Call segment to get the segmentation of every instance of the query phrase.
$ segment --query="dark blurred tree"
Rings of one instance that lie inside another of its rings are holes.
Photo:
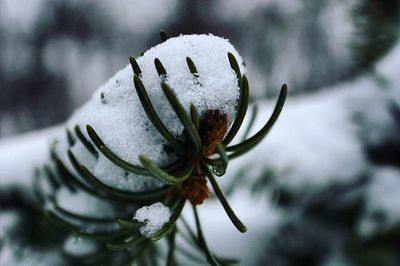
[[[174,17],[170,17],[163,28],[170,36],[177,36],[181,34],[206,34],[211,33],[215,35],[231,39],[233,37],[238,33],[235,29],[232,24],[222,21],[213,10],[216,2],[216,0],[180,0],[176,9]],[[159,41],[158,36],[152,35],[148,45],[156,45]]]

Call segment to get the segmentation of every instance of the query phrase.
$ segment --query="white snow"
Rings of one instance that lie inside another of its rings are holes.
[[[96,243],[92,240],[78,237],[72,235],[68,237],[67,238],[64,242],[63,250],[68,254],[70,254],[76,256],[82,256],[87,255],[96,251],[97,247]]]
[[[33,0],[28,3],[23,3],[23,7],[21,2],[9,0],[1,0],[1,21],[0,26],[2,30],[18,32],[26,34],[33,31],[34,26],[37,19],[41,13],[41,9],[45,1],[41,0]]]
[[[24,246],[19,245],[15,245],[7,240],[2,246],[0,250],[0,265],[24,266],[41,265],[45,266],[50,265],[63,265],[62,255],[58,250],[54,248],[44,249],[35,249]]]
[[[178,136],[182,135],[183,127],[163,93],[160,84],[161,80],[156,71],[154,64],[154,59],[159,58],[167,72],[165,79],[167,84],[173,89],[183,106],[189,111],[190,102],[194,104],[200,113],[210,109],[218,109],[227,114],[229,124],[233,121],[235,114],[235,107],[239,92],[236,75],[230,66],[227,53],[232,52],[237,59],[243,73],[242,59],[231,44],[227,40],[211,35],[183,35],[168,40],[152,48],[137,60],[142,70],[142,81],[157,112],[162,120],[173,135]],[[135,90],[133,82],[133,72],[129,64],[96,91],[92,99],[73,115],[66,125],[73,132],[74,125],[79,125],[84,133],[86,125],[90,124],[110,148],[122,158],[134,164],[139,164],[138,155],[144,154],[160,164],[171,162],[174,158],[165,153],[163,146],[166,142],[151,124],[142,107]],[[125,178],[125,173],[102,156],[94,165],[92,159],[87,159],[87,155],[80,156],[81,148],[72,147],[75,154],[101,181],[115,187],[133,191],[140,191],[149,187],[159,187],[162,183],[150,177],[141,177],[131,174]],[[57,140],[56,150],[60,157],[67,163],[66,152],[67,148],[65,132],[61,132]],[[189,71],[186,61],[187,56],[191,57],[197,68],[200,77],[196,78]],[[104,95],[103,102],[100,95]]]
[[[225,20],[245,20],[250,17],[256,12],[268,8],[278,8],[285,11],[286,15],[292,15],[296,13],[302,7],[302,3],[297,1],[290,1],[268,0],[259,0],[247,1],[245,6],[241,0],[220,0],[216,2],[216,10],[218,11],[217,15]]]
[[[212,251],[217,255],[221,257],[240,258],[240,265],[258,265],[257,258],[265,252],[265,248],[264,243],[266,243],[270,236],[275,232],[285,216],[284,212],[267,199],[270,196],[268,192],[264,193],[262,197],[254,197],[248,189],[244,187],[235,190],[228,198],[229,203],[239,218],[247,227],[248,231],[244,234],[239,232],[230,221],[219,201],[215,198],[211,198],[203,203],[199,209],[198,207],[199,216],[206,241]],[[183,215],[193,229],[196,229],[192,208],[184,208]]]
[[[4,240],[3,241],[8,238],[8,233],[9,235],[11,231],[20,218],[17,212],[12,210],[4,210],[0,212],[0,240]]]
[[[389,227],[399,222],[400,220],[400,195],[399,191],[400,185],[400,171],[398,168],[390,167],[378,167],[373,171],[372,180],[368,187],[366,195],[366,211],[360,225],[359,229],[362,234],[366,234],[373,233],[374,231],[383,227]],[[381,221],[374,219],[374,214],[379,213],[384,214],[383,220]]]
[[[158,30],[161,24],[165,23],[166,19],[173,15],[173,12],[176,12],[178,1],[176,0],[165,1],[161,0],[146,1],[134,0],[127,0],[111,1],[103,0],[99,1],[97,0],[91,1],[101,8],[105,12],[110,15],[113,24],[113,28],[118,28],[134,33],[145,34],[154,30]],[[146,19],[151,18],[153,19]]]
[[[61,256],[60,252],[54,248],[42,249],[44,248],[33,248],[21,243],[18,239],[17,241],[19,228],[22,219],[26,219],[25,215],[21,215],[16,209],[12,210],[2,209],[0,212],[0,265],[26,266],[37,265],[62,265]]]
[[[163,183],[154,178],[150,176],[146,176],[138,175],[131,173],[127,173],[107,159],[104,155],[100,155],[95,170],[95,175],[101,179],[104,183],[109,184],[117,188],[124,190],[128,190],[138,192],[142,192],[151,189],[162,187]]]
[[[170,209],[161,202],[157,202],[149,206],[145,206],[137,210],[133,219],[146,224],[140,228],[140,230],[142,235],[147,237],[153,234],[159,230],[169,221],[171,214]]]
[[[380,143],[385,140],[397,140],[399,129],[395,117],[391,115],[389,105],[394,102],[400,107],[400,75],[398,74],[400,67],[400,43],[397,43],[376,66],[371,79],[371,85],[377,88],[375,90],[370,92],[359,89],[357,100],[354,105],[354,111],[358,113],[359,117],[362,121],[361,135],[364,141],[369,145],[375,145]]]
[[[107,201],[102,200],[79,190],[74,193],[65,188],[62,188],[56,192],[56,201],[60,207],[66,210],[77,214],[84,215],[92,217],[112,217],[115,215],[116,211],[112,205]]]
[[[245,180],[251,181],[261,176],[265,172],[272,169],[276,174],[276,182],[288,188],[298,191],[312,191],[312,187],[317,187],[333,182],[346,180],[353,177],[363,171],[366,163],[364,158],[362,146],[357,135],[357,129],[352,121],[351,112],[346,107],[343,95],[347,90],[343,88],[329,93],[323,93],[307,97],[289,98],[280,117],[267,137],[253,150],[244,156],[230,163],[228,174],[232,172],[234,176],[239,173],[241,169],[248,169]],[[258,102],[259,108],[259,114],[254,127],[250,135],[258,131],[267,120],[273,106],[272,102]]]
[[[378,121],[388,121],[386,112],[373,117],[367,114],[378,112],[375,106],[368,103],[385,104],[387,98],[398,99],[399,76],[396,72],[399,68],[399,44],[376,67],[377,74],[387,80],[385,90],[373,77],[368,76],[330,88],[325,92],[303,97],[289,98],[281,117],[264,142],[257,148],[241,159],[230,162],[229,175],[222,179],[228,179],[249,166],[245,179],[252,180],[255,173],[260,173],[266,169],[278,169],[281,184],[296,189],[313,191],[313,186],[327,185],[332,182],[348,180],[372,168],[363,156],[361,140],[357,136],[362,128],[358,128],[353,118],[354,110],[360,110],[366,117]],[[279,222],[280,214],[269,207],[259,209],[261,204],[251,202],[249,195],[238,194],[237,199],[230,200],[231,205],[248,226],[249,234],[235,234],[229,231],[232,227],[221,208],[218,202],[210,200],[200,211],[204,213],[203,228],[211,246],[228,255],[236,253],[246,258],[254,257],[253,250],[247,249],[248,243],[258,245],[257,237],[263,238],[262,232],[272,232],[275,224]],[[46,162],[48,151],[47,138],[54,133],[54,129],[47,130],[0,142],[0,163],[1,185],[7,186],[13,184],[30,184],[33,166]],[[395,203],[399,201],[397,192],[399,171],[392,168],[375,169],[373,182],[368,191],[368,213],[382,208],[388,216],[390,221],[398,219],[399,210]],[[268,110],[272,109],[272,102],[262,102],[255,130],[267,119]],[[6,243],[0,253],[0,264],[10,265],[10,256],[15,250]],[[371,127],[366,131],[375,135],[377,128]],[[76,146],[74,152],[79,153],[80,147]],[[240,244],[243,239],[247,239],[242,247]],[[84,154],[76,154],[84,159]],[[377,123],[376,127],[386,126]],[[220,221],[226,218],[226,224]]]
[[[323,91],[309,95],[288,98],[279,119],[263,142],[246,155],[229,163],[228,174],[232,178],[241,173],[240,169],[247,169],[244,181],[251,183],[265,172],[271,170],[276,172],[276,183],[297,192],[312,192],[314,188],[324,187],[337,182],[345,182],[364,174],[370,167],[364,153],[364,141],[375,143],[391,137],[397,137],[396,123],[390,113],[388,107],[389,100],[396,100],[400,98],[400,91],[397,86],[400,82],[400,76],[394,72],[400,68],[400,44],[397,44],[382,60],[377,66],[374,75],[366,75],[351,81],[327,88]],[[263,126],[272,110],[274,102],[270,101],[260,101],[258,116],[250,136]],[[356,116],[366,118],[363,122],[357,121]],[[380,77],[384,82],[377,82],[376,77]],[[244,123],[248,122],[249,113]]]
[[[53,138],[59,130],[58,127],[53,127],[33,132],[12,138],[3,140],[0,141],[0,187],[4,188],[10,186],[17,185],[30,188],[32,183],[33,171],[35,167],[39,167],[48,162],[49,158],[49,149],[48,151],[49,138]]]

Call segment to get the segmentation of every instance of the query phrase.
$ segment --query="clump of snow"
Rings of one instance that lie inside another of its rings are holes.
[[[137,210],[133,219],[146,224],[140,228],[140,230],[142,235],[147,237],[153,234],[159,230],[169,221],[171,214],[170,209],[166,206],[161,203],[160,201],[149,206],[145,206]]]
[[[227,114],[229,125],[234,120],[239,90],[235,72],[231,69],[227,54],[230,51],[236,58],[243,74],[245,72],[242,59],[235,49],[227,40],[211,35],[183,35],[170,39],[150,49],[137,59],[142,72],[141,78],[155,109],[162,120],[173,135],[178,137],[183,135],[183,127],[162,91],[160,84],[161,80],[154,65],[154,59],[159,58],[167,72],[165,81],[173,90],[182,104],[188,112],[191,102],[195,105],[200,113],[210,109],[217,109]],[[72,132],[75,125],[79,125],[86,136],[85,128],[87,124],[91,125],[110,149],[125,160],[135,164],[139,164],[138,155],[144,154],[159,164],[165,164],[173,161],[174,157],[166,153],[164,149],[166,142],[153,126],[146,115],[136,93],[133,81],[133,72],[129,64],[97,90],[90,101],[75,113],[65,126]],[[75,146],[81,146],[78,141],[72,148],[79,161],[84,164],[102,181],[111,186],[132,191],[141,191],[149,187],[158,187],[162,185],[159,181],[147,176],[140,179],[137,175],[130,174],[128,177],[123,171],[112,165],[107,158],[100,156],[96,163]],[[67,162],[66,153],[67,146],[65,133],[61,133],[57,140],[56,151],[63,160]],[[197,78],[191,74],[186,62],[186,57],[190,57],[196,65],[199,74]]]

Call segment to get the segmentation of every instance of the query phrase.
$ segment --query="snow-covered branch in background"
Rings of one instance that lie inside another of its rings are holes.
[[[314,95],[290,98],[279,123],[271,132],[266,140],[250,154],[231,162],[225,181],[240,175],[242,184],[251,184],[265,172],[271,170],[277,174],[277,184],[287,187],[298,193],[311,193],[312,188],[320,189],[336,182],[348,182],[367,171],[372,171],[376,177],[369,191],[370,197],[369,210],[382,207],[390,213],[399,213],[392,203],[400,201],[395,199],[398,193],[381,193],[391,187],[391,180],[399,174],[395,169],[385,170],[370,164],[366,157],[364,150],[365,146],[389,138],[394,138],[393,133],[397,126],[387,104],[393,101],[400,104],[400,77],[397,72],[400,67],[400,44],[398,44],[377,65],[374,72],[333,87],[326,91]],[[241,241],[250,247],[254,236],[263,234],[267,224],[271,225],[271,220],[277,221],[279,211],[271,211],[271,207],[260,204],[256,199],[252,199],[248,193],[237,192],[232,195],[233,200],[242,197],[246,199],[231,202],[246,223],[248,218],[258,225],[252,225],[260,230],[248,236],[224,232],[232,230],[214,221],[220,220],[221,214],[218,208],[205,208],[201,211],[205,216],[214,218],[204,221],[204,227],[214,229],[205,235],[217,244],[223,234],[225,243],[233,243],[229,245],[215,245],[216,251],[222,250],[240,254],[245,258],[252,258],[254,249],[232,244]],[[48,137],[54,130],[44,131],[0,142],[0,164],[2,188],[17,184],[25,186],[29,183],[34,166],[48,161]],[[256,102],[259,107],[259,114],[265,114],[273,105],[269,102]],[[258,115],[254,130],[260,127],[265,117]],[[253,212],[250,213],[244,201],[253,202],[252,206]],[[358,122],[359,114],[364,118],[363,124]],[[271,215],[264,215],[268,209]],[[210,201],[210,206],[214,206],[214,202]]]
[[[368,170],[368,163],[364,150],[365,146],[380,142],[384,140],[398,137],[398,126],[390,108],[390,104],[395,103],[400,104],[400,77],[396,71],[400,68],[400,44],[396,45],[376,66],[375,71],[312,95],[289,98],[284,112],[279,123],[264,141],[254,151],[232,163],[227,173],[235,177],[243,169],[250,169],[240,177],[243,183],[251,183],[270,169],[277,174],[275,182],[300,193],[306,193],[322,186],[328,186],[336,182],[346,182],[350,179],[361,175]],[[255,102],[259,107],[259,113],[266,113],[273,107],[269,101]],[[255,131],[262,125],[263,117],[259,114],[254,127]],[[356,118],[363,117],[362,123]]]
[[[162,43],[150,49],[137,59],[130,57],[130,63],[96,91],[92,98],[63,125],[59,126],[55,137],[51,137],[47,150],[48,155],[41,155],[34,170],[31,165],[27,166],[33,177],[31,188],[36,197],[36,209],[42,209],[50,225],[58,226],[78,236],[90,239],[88,246],[97,246],[97,249],[87,248],[89,254],[73,254],[69,238],[65,238],[66,256],[71,259],[82,259],[104,263],[103,256],[117,264],[133,261],[137,255],[145,259],[160,259],[155,256],[158,240],[168,238],[168,254],[164,257],[171,266],[179,255],[184,257],[185,253],[176,248],[175,238],[183,238],[194,247],[194,251],[202,253],[204,260],[213,265],[219,265],[233,260],[221,257],[210,250],[203,233],[197,208],[209,195],[208,181],[231,222],[241,234],[247,230],[227,201],[214,176],[224,176],[230,158],[236,158],[248,152],[261,142],[277,120],[283,107],[287,93],[286,85],[282,86],[274,111],[270,117],[256,134],[234,145],[229,145],[241,127],[248,106],[249,90],[243,61],[235,49],[227,40],[211,35],[183,35],[169,39],[165,33],[161,32]],[[187,200],[191,202],[195,224],[194,229],[183,220],[184,229],[178,229],[176,225]],[[115,253],[111,252],[135,249],[138,253]],[[5,173],[6,179],[10,179],[11,173]]]

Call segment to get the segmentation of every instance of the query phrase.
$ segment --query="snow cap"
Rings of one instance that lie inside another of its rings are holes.
[[[210,35],[183,35],[169,39],[150,49],[136,60],[141,69],[141,79],[152,103],[160,118],[174,136],[181,136],[183,132],[183,126],[167,100],[161,88],[161,80],[155,68],[154,61],[158,57],[168,74],[164,78],[166,83],[170,86],[188,113],[191,102],[197,108],[200,114],[211,109],[217,109],[227,114],[228,120],[228,126],[232,124],[236,114],[236,104],[238,100],[239,92],[237,77],[230,65],[227,53],[232,53],[236,58],[243,74],[245,71],[242,59],[235,49],[226,39]],[[89,102],[75,112],[71,119],[67,123],[67,127],[72,132],[75,125],[79,125],[86,136],[85,127],[89,124],[95,129],[104,142],[112,151],[125,160],[134,164],[139,164],[138,155],[143,154],[161,165],[172,162],[175,158],[166,152],[165,147],[166,141],[153,126],[144,111],[135,89],[133,78],[134,72],[129,64],[97,90]],[[116,166],[100,153],[99,158],[94,160],[81,146],[78,140],[72,149],[75,155],[82,164],[86,165],[91,172],[103,182],[114,187],[131,191],[141,191],[162,186],[161,182],[149,176],[139,176],[129,173]],[[65,133],[59,139],[57,150],[59,155],[68,161],[65,156],[67,147]],[[197,68],[198,78],[190,72],[186,61],[187,56],[191,58]]]

